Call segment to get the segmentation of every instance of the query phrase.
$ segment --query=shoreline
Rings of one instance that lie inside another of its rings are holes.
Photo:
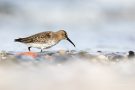
[[[125,52],[106,52],[100,51],[94,52],[80,51],[70,50],[72,51],[66,50],[68,51],[62,50],[58,50],[60,51],[47,51],[40,53],[42,52],[12,52],[0,51],[0,61],[8,60],[12,60],[27,61],[33,60],[40,61],[45,61],[49,62],[52,61],[50,62],[54,61],[53,62],[57,61],[62,62],[78,59],[86,60],[91,61],[108,61],[112,62],[110,61],[116,62],[124,60],[127,60],[134,59],[135,55],[133,51]]]

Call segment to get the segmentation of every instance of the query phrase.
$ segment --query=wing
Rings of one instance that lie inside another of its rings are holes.
[[[26,43],[47,43],[48,40],[52,39],[53,35],[53,32],[49,31],[47,32],[42,32],[31,36],[24,38],[20,38],[22,39],[21,42]]]

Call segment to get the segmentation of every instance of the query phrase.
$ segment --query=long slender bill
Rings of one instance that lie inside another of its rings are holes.
[[[67,39],[75,48],[75,44],[68,38]]]

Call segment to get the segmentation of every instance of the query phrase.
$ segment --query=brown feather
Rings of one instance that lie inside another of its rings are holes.
[[[52,39],[53,33],[54,32],[49,31],[47,32],[42,32],[31,36],[24,38],[20,38],[22,39],[18,42],[27,43],[45,43],[49,40]]]

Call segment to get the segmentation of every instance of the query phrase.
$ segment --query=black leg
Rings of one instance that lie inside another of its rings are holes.
[[[42,52],[43,52],[42,48],[41,51]]]
[[[30,51],[32,51],[30,49],[32,48],[30,47],[28,47],[29,52]]]

